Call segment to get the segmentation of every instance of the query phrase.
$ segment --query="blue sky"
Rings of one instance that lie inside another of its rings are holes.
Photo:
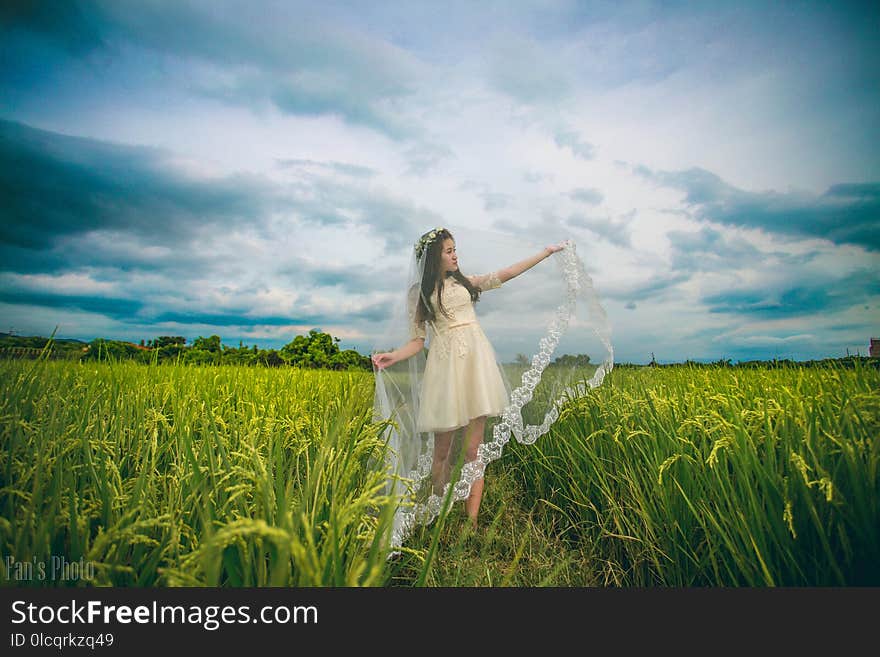
[[[0,330],[47,336],[58,324],[60,337],[129,339],[220,334],[224,343],[279,347],[315,326],[342,338],[341,346],[368,352],[387,315],[391,274],[405,265],[408,246],[426,229],[459,221],[542,244],[571,237],[577,244],[610,319],[616,361],[699,359],[818,358],[867,351],[870,336],[880,337],[880,12],[873,3],[612,2],[115,2],[0,8]]]

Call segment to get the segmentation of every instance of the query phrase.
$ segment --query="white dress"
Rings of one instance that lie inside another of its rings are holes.
[[[509,392],[505,384],[493,349],[477,320],[473,303],[466,288],[452,277],[444,280],[443,305],[449,317],[440,312],[437,292],[430,298],[437,317],[430,324],[431,333],[428,355],[421,387],[417,424],[419,431],[445,432],[467,425],[471,419],[482,416],[499,416],[509,402]],[[490,274],[468,277],[471,283],[485,291],[500,288],[501,282],[496,271]],[[425,321],[412,325],[412,337],[426,337]]]

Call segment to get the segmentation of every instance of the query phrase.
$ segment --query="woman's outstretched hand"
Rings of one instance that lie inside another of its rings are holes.
[[[372,362],[380,370],[394,364],[397,360],[393,353],[394,352],[386,352],[372,355]]]
[[[552,256],[552,254],[562,250],[566,247],[567,243],[562,241],[561,243],[554,245],[547,246],[546,248]]]

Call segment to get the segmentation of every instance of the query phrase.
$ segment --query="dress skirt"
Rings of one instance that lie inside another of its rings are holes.
[[[443,432],[466,426],[471,419],[482,416],[498,416],[509,403],[509,391],[497,362],[493,348],[477,322],[470,322],[451,327],[435,335],[430,346],[422,382],[418,420],[418,430],[425,432]]]

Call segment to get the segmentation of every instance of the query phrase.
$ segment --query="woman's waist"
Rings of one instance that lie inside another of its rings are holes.
[[[456,329],[464,328],[472,326],[479,326],[477,319],[462,319],[464,320],[450,321],[450,322],[437,325],[435,323],[435,329],[438,334],[441,334]]]

